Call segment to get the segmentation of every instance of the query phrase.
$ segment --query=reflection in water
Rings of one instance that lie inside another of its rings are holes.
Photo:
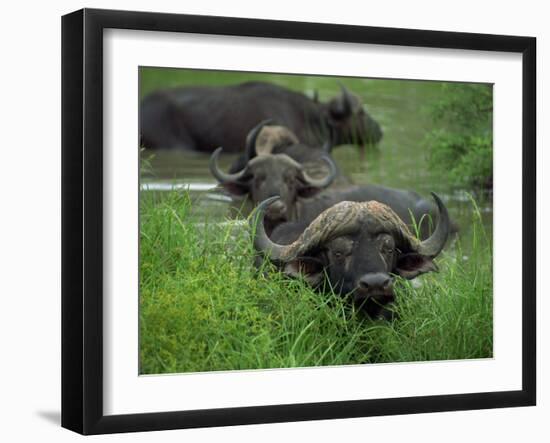
[[[447,205],[452,216],[460,227],[461,237],[469,237],[472,214],[471,190],[465,189],[452,189],[441,176],[429,170],[424,143],[425,134],[433,128],[433,123],[425,111],[426,107],[439,98],[441,88],[436,84],[428,82],[353,79],[345,82],[353,91],[361,95],[371,115],[379,121],[384,131],[384,136],[378,148],[370,148],[362,155],[355,146],[344,146],[335,148],[332,153],[342,171],[358,184],[374,183],[392,187],[413,190],[428,198],[430,190],[439,194]],[[168,190],[189,190],[196,202],[194,206],[198,216],[208,214],[210,220],[227,220],[229,197],[219,189],[208,168],[209,155],[194,152],[156,151],[143,153],[143,158],[149,158],[150,167],[143,174],[141,184],[142,191],[161,193]],[[323,100],[338,93],[338,84],[332,78],[309,78],[302,86],[304,91],[317,90]],[[478,205],[488,234],[492,233],[492,195],[478,194],[474,196]],[[220,158],[220,167],[226,171],[237,155],[225,155]]]

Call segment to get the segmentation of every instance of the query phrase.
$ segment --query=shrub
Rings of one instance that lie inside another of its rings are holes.
[[[427,135],[427,141],[430,166],[444,175],[452,185],[459,187],[469,186],[486,189],[492,189],[492,147],[493,143],[492,122],[492,85],[482,84],[444,83],[442,98],[433,105],[429,111],[434,122],[439,126]]]

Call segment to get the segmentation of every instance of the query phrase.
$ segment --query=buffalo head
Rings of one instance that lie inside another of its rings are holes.
[[[256,214],[251,220],[257,223],[254,240],[255,249],[261,252],[288,274],[292,276],[300,274],[315,288],[330,288],[341,295],[350,295],[355,304],[362,307],[370,316],[377,316],[384,312],[382,306],[394,301],[393,284],[395,275],[411,279],[423,273],[437,269],[433,259],[441,252],[449,234],[450,223],[447,209],[436,194],[432,194],[439,210],[439,222],[433,234],[422,242],[412,235],[406,225],[389,207],[376,201],[362,202],[341,202],[324,211],[304,230],[294,242],[284,245],[278,244],[270,239],[264,230],[263,221],[267,208],[278,201],[276,196],[266,200],[258,206]]]
[[[334,144],[355,144],[378,143],[382,136],[382,131],[379,124],[366,112],[360,99],[356,94],[351,93],[348,89],[341,85],[341,94],[325,104],[326,119],[331,130]]]
[[[270,120],[261,123],[261,129],[256,135],[254,130],[249,134],[248,139],[246,154],[249,160],[256,155],[262,155],[271,154],[277,152],[284,152],[285,148],[294,145],[298,145],[299,141],[296,135],[285,126],[273,125],[267,125]],[[255,142],[251,137],[256,137]]]
[[[273,137],[277,143],[281,143],[281,132],[264,133],[265,138],[256,140],[265,123],[265,121],[251,131],[247,140],[246,153],[248,159],[245,165],[241,170],[234,173],[226,173],[220,170],[217,163],[218,158],[222,150],[221,146],[212,155],[210,161],[210,170],[212,174],[226,190],[234,196],[247,197],[254,206],[264,200],[275,195],[279,196],[278,201],[265,210],[266,226],[269,230],[280,223],[294,218],[298,199],[311,197],[332,183],[336,175],[336,166],[329,156],[321,152],[319,158],[328,168],[328,174],[320,178],[315,178],[309,175],[302,165],[284,153],[272,154],[269,143],[274,143]]]

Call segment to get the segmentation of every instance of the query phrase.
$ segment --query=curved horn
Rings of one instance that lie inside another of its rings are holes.
[[[263,127],[272,123],[272,119],[266,119],[261,122],[255,126],[252,130],[250,130],[246,138],[245,155],[247,160],[249,160],[254,157],[255,157],[256,153],[256,141],[259,134]]]
[[[210,171],[215,178],[221,183],[231,182],[235,182],[243,177],[247,169],[247,167],[238,172],[233,174],[229,174],[222,171],[218,168],[217,160],[223,148],[220,147],[215,150],[211,156],[209,163],[209,167]]]
[[[250,218],[250,225],[253,230],[255,226],[255,232],[253,242],[256,251],[264,253],[273,261],[279,261],[285,254],[288,248],[288,247],[274,243],[266,234],[264,226],[264,221],[265,211],[269,205],[280,198],[278,195],[267,199],[261,202],[254,211]]]
[[[431,194],[437,204],[439,215],[438,225],[432,235],[427,239],[421,242],[418,247],[418,253],[432,258],[438,255],[443,248],[447,240],[450,230],[450,218],[447,209],[437,194],[432,192]]]
[[[323,178],[319,179],[315,179],[311,177],[302,169],[302,176],[305,182],[310,186],[319,188],[323,188],[329,186],[333,181],[336,176],[337,172],[336,166],[331,158],[324,154],[321,158],[329,167],[329,173]]]
[[[351,94],[347,88],[340,82],[340,86],[342,94],[342,101],[343,109],[345,114],[351,114],[353,109],[353,102]]]

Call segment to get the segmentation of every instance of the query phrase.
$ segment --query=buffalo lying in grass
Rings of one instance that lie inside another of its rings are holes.
[[[321,145],[328,137],[333,145],[344,144],[373,144],[378,142],[382,135],[381,127],[364,109],[358,97],[342,86],[342,94],[325,103],[310,98],[303,94],[272,84],[260,82],[248,82],[238,85],[214,87],[187,87],[156,91],[145,97],[140,104],[140,130],[142,146],[152,149],[181,149],[211,152],[222,145],[226,152],[241,152],[247,134],[259,121],[269,118],[289,128],[302,141],[312,146]]]
[[[254,247],[289,276],[302,275],[309,284],[322,292],[331,290],[342,295],[349,296],[354,303],[371,317],[391,318],[391,311],[384,307],[394,301],[393,282],[396,275],[410,280],[421,274],[438,269],[433,260],[441,252],[448,238],[451,224],[446,207],[436,194],[432,193],[439,212],[439,221],[432,235],[422,242],[413,236],[404,222],[390,207],[376,201],[360,202],[344,201],[336,204],[323,212],[310,223],[284,223],[274,230],[270,238],[265,231],[263,224],[267,209],[278,201],[278,197],[272,197],[262,202],[256,210],[257,217],[252,217],[251,222],[255,228]]]

